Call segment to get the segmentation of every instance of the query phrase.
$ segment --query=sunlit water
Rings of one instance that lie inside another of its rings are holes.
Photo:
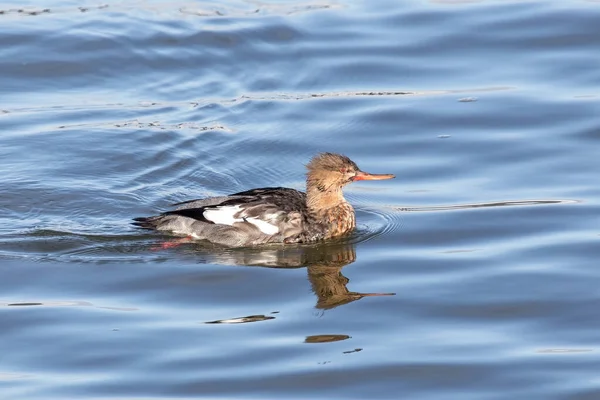
[[[175,398],[330,399],[600,399],[599,255],[600,169],[600,3],[595,1],[325,1],[227,1],[29,2],[0,4],[0,393],[2,399],[171,399]],[[304,187],[304,163],[320,150],[348,154],[364,171],[397,174],[394,181],[354,183],[345,192],[357,210],[359,229],[348,239],[308,246],[227,249],[194,242],[162,250],[163,236],[136,230],[129,224],[132,217],[155,214],[174,202],[265,186]]]

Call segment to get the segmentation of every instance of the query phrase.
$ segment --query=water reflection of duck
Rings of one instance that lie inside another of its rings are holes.
[[[360,180],[378,180],[394,178],[392,174],[371,174],[361,171],[355,163],[346,156],[330,153],[323,153],[314,157],[307,166],[307,193],[287,188],[262,188],[236,193],[228,196],[214,197],[178,203],[176,210],[166,212],[158,216],[135,219],[134,225],[142,228],[167,231],[232,247],[249,246],[270,243],[308,243],[343,236],[354,230],[356,225],[354,209],[343,197],[342,189],[346,184]]]
[[[349,283],[349,279],[342,274],[342,268],[356,260],[356,255],[354,245],[350,243],[330,243],[325,245],[297,246],[245,249],[235,249],[217,254],[213,254],[208,261],[213,261],[218,263],[267,267],[272,268],[290,268],[307,267],[308,279],[317,298],[316,309],[331,309],[360,299],[364,297],[394,295],[394,293],[362,293],[349,291],[346,285]]]

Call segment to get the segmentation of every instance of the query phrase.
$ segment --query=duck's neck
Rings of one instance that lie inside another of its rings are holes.
[[[355,217],[354,210],[350,204],[344,198],[341,187],[336,185],[328,187],[319,183],[308,179],[307,182],[307,207],[309,212],[315,219],[319,223],[327,227],[325,237],[331,237],[340,236],[352,231],[355,227]]]
[[[310,212],[313,213],[318,214],[330,208],[336,207],[342,204],[347,203],[343,195],[341,188],[333,188],[325,189],[321,186],[315,185],[308,185],[307,190],[307,206]]]

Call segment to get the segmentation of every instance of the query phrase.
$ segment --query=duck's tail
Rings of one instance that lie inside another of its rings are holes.
[[[157,229],[157,226],[160,221],[160,216],[154,216],[150,217],[140,217],[132,219],[136,222],[134,222],[130,223],[138,228],[154,230]]]

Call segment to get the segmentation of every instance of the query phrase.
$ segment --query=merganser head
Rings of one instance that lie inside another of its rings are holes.
[[[365,180],[377,180],[390,179],[396,176],[392,174],[372,174],[361,171],[359,167],[354,162],[344,155],[325,152],[327,153],[321,153],[312,158],[307,165],[307,181],[309,185],[315,185],[321,191],[338,190],[345,185],[354,181]]]

